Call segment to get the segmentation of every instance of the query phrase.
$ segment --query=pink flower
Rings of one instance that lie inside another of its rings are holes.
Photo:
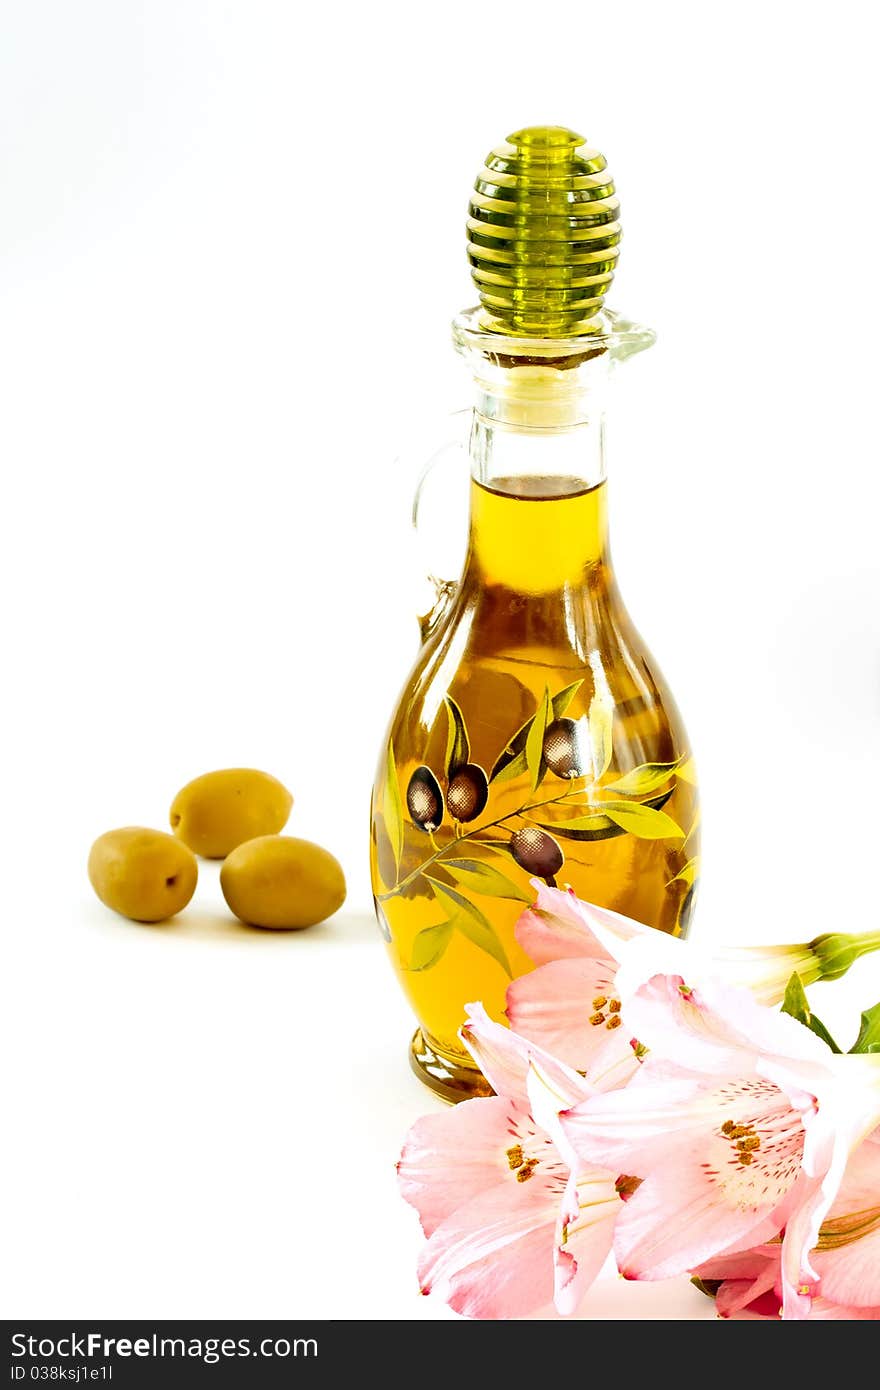
[[[806,1317],[819,1277],[807,1258],[839,1188],[849,1154],[880,1120],[880,1057],[838,1057],[802,1024],[758,1004],[750,993],[709,980],[699,991],[686,986],[680,976],[656,976],[627,1002],[627,1022],[650,1051],[628,1088],[580,1101],[560,1122],[581,1159],[644,1180],[620,1213],[615,1241],[619,1267],[630,1278],[662,1278],[773,1239],[784,1228],[781,1275],[785,1316]]]
[[[622,1206],[611,1174],[577,1160],[559,1124],[558,1113],[594,1094],[581,1077],[536,1047],[490,1020],[480,1005],[472,1005],[461,1035],[498,1095],[464,1102],[449,1111],[424,1117],[410,1129],[398,1167],[402,1195],[418,1210],[427,1241],[417,1268],[423,1293],[436,1292],[458,1312],[476,1318],[521,1318],[553,1303],[561,1314],[574,1312],[610,1251],[615,1217]]]
[[[766,1005],[780,1002],[792,973],[797,970],[805,983],[840,976],[859,955],[880,947],[880,934],[826,934],[809,943],[733,948],[707,954],[692,943],[664,934],[615,912],[579,900],[572,892],[552,889],[536,878],[537,903],[521,915],[515,931],[519,942],[538,968],[513,982],[507,992],[507,1015],[513,1028],[579,1070],[603,1089],[611,1088],[601,1078],[609,1072],[617,1085],[624,1084],[635,1068],[631,1044],[633,1031],[625,1003],[645,980],[658,973],[686,974],[692,984],[717,976],[747,988]]]
[[[630,940],[641,932],[655,934],[650,929],[607,910],[584,904],[571,892],[552,889],[536,879],[537,903],[521,915],[515,931],[518,942],[539,967],[513,982],[508,989],[506,1013],[513,1028],[582,1073],[603,1090],[627,1083],[638,1065],[632,1037],[621,1015],[621,1001],[614,981],[619,961],[609,948],[601,942],[593,929],[599,923],[608,929],[606,940]]]
[[[818,1289],[811,1301],[808,1319],[847,1319],[880,1320],[880,1129],[860,1145],[851,1157],[837,1196],[820,1230],[818,1244],[809,1257],[818,1274]],[[778,1318],[783,1308],[781,1242],[777,1241],[734,1255],[719,1255],[693,1272],[703,1281],[721,1281],[716,1297],[716,1308],[721,1317],[736,1319]]]

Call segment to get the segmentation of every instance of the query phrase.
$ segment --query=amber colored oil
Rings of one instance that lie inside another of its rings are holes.
[[[686,932],[697,866],[697,796],[684,729],[670,692],[623,607],[608,556],[606,484],[589,487],[577,478],[531,476],[472,483],[470,548],[463,576],[448,612],[428,638],[404,690],[389,732],[400,802],[398,863],[393,850],[395,815],[385,750],[373,797],[372,877],[389,954],[422,1030],[415,1045],[445,1064],[453,1083],[434,1087],[446,1094],[480,1090],[479,1076],[457,1036],[468,1001],[482,1001],[492,1017],[502,1020],[509,975],[468,914],[455,918],[456,899],[443,894],[444,883],[489,923],[514,977],[533,967],[513,935],[524,901],[479,893],[474,876],[448,876],[441,866],[448,859],[489,865],[525,897],[534,897],[530,873],[510,856],[511,836],[529,824],[553,825],[588,815],[604,802],[646,804],[636,835],[614,824],[589,839],[555,836],[565,860],[550,880],[582,897],[672,934]],[[433,833],[421,828],[408,813],[406,792],[415,769],[428,766],[445,794],[449,786],[450,696],[461,712],[469,740],[469,763],[489,776],[517,731],[553,696],[582,681],[565,712],[586,738],[604,709],[611,735],[611,762],[596,778],[597,754],[584,776],[561,776],[545,767],[537,788],[534,767],[491,782],[483,812],[467,823],[454,822],[447,808]],[[647,793],[605,791],[633,769],[678,763],[674,771],[637,774],[649,784]],[[416,938],[444,946],[434,963],[412,969]],[[660,812],[681,831],[672,837],[647,838],[656,831]],[[430,932],[452,917],[466,926]]]

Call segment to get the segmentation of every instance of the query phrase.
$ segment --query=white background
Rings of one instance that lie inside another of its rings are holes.
[[[367,809],[375,756],[417,638],[404,519],[415,476],[394,460],[402,445],[469,397],[448,343],[448,319],[472,299],[463,249],[467,191],[486,151],[514,127],[539,122],[572,124],[606,153],[621,196],[626,239],[610,304],[658,328],[659,346],[626,370],[609,427],[614,552],[624,593],[679,698],[701,764],[706,850],[698,933],[733,940],[803,938],[834,927],[875,927],[880,676],[877,537],[876,326],[880,310],[875,47],[865,4],[752,4],[306,4],[17,0],[0,19],[0,337],[3,611],[3,881],[7,1316],[443,1317],[447,1311],[416,1295],[416,1218],[395,1196],[393,1165],[406,1125],[432,1104],[405,1065],[410,1022],[368,914]],[[295,791],[291,831],[326,843],[345,864],[350,900],[334,923],[299,936],[267,936],[231,924],[208,865],[191,908],[174,924],[148,928],[116,919],[91,896],[84,870],[91,839],[120,823],[164,825],[173,792],[195,773],[228,764],[266,767]],[[607,1284],[587,1304],[591,1316],[702,1316],[709,1311],[685,1284],[658,1290]],[[848,999],[826,985],[821,1007],[846,1035],[880,988],[872,961],[854,970]]]

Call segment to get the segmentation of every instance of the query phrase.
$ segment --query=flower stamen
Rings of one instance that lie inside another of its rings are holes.
[[[506,1150],[506,1155],[509,1167],[511,1171],[515,1171],[523,1166],[525,1162],[522,1146],[517,1144]]]
[[[759,1136],[756,1132],[753,1124],[747,1123],[738,1123],[732,1120],[726,1120],[721,1127],[721,1134],[730,1141],[734,1148],[734,1153],[738,1163],[744,1166],[750,1166],[754,1160],[754,1156],[761,1147],[761,1141]]]

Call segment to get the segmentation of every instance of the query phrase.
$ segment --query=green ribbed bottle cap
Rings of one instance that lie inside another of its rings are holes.
[[[516,132],[487,156],[471,196],[467,226],[469,261],[489,329],[509,335],[555,338],[597,331],[597,317],[613,277],[620,243],[619,203],[603,155],[587,146],[581,136],[563,127],[531,127]]]

